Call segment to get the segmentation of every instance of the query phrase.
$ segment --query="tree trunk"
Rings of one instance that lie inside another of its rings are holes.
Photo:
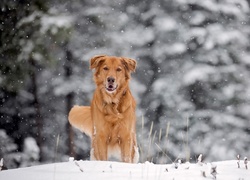
[[[65,48],[66,58],[64,67],[65,73],[65,79],[68,80],[70,79],[73,73],[72,68],[73,57],[72,53],[68,48],[68,43],[65,43],[64,48]],[[68,143],[67,143],[69,148],[68,149],[68,155],[71,156],[75,157],[74,142],[74,133],[72,128],[67,118],[67,123],[66,128],[69,136],[68,137]],[[75,93],[71,92],[70,93],[66,95],[66,117],[68,117],[68,114],[73,105],[74,94]]]
[[[40,102],[38,96],[38,87],[37,80],[36,67],[35,60],[31,58],[30,57],[29,62],[31,66],[31,70],[30,75],[32,85],[31,86],[31,92],[33,95],[33,104],[35,111],[35,123],[37,131],[36,135],[36,139],[38,146],[40,150],[40,160],[41,162],[43,158],[42,145],[42,136],[43,122],[43,118],[41,114],[41,109]]]

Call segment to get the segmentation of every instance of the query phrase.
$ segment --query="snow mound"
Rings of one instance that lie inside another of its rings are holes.
[[[243,161],[240,161],[240,167],[239,169],[236,160],[228,161],[224,161],[212,163],[204,164],[205,163],[195,164],[186,163],[184,164],[162,164],[160,165],[147,162],[146,163],[132,164],[116,162],[106,161],[73,161],[72,158],[69,162],[50,164],[17,169],[2,171],[0,173],[0,179],[9,180],[16,180],[14,179],[23,180],[60,180],[67,180],[71,179],[78,180],[101,179],[118,180],[129,179],[133,180],[146,179],[176,179],[180,180],[185,179],[185,180],[212,179],[214,178],[211,172],[211,167],[216,167],[216,179],[236,180],[237,179],[248,179],[250,176],[250,170],[245,168],[245,165]]]

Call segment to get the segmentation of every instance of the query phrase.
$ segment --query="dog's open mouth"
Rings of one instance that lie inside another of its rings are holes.
[[[116,90],[118,86],[116,85],[117,86],[111,85],[109,85],[105,87],[107,92],[111,93],[115,91]]]

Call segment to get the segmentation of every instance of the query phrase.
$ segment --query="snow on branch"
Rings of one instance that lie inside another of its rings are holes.
[[[248,169],[247,162],[248,164],[248,160],[247,157],[244,157],[244,160],[245,168]]]

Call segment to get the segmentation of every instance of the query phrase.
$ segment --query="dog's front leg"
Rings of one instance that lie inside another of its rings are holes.
[[[134,155],[133,140],[131,136],[129,135],[128,135],[123,138],[122,139],[121,146],[122,160],[123,162],[132,163],[133,158],[132,156]]]
[[[95,135],[92,140],[91,160],[97,160],[106,161],[107,159],[107,143],[106,138],[103,134],[99,133]]]

